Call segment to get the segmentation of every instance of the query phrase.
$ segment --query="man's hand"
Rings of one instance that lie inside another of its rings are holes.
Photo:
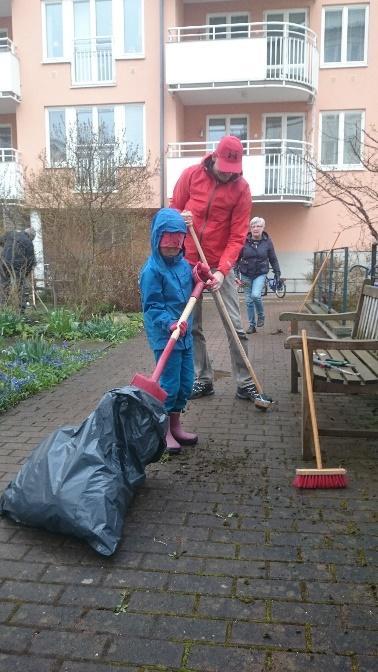
[[[209,277],[210,267],[206,264],[200,261],[198,262],[197,262],[193,268],[192,272],[192,276],[196,284],[199,281],[205,282],[205,283],[209,281]]]
[[[186,321],[182,321],[178,326],[178,322],[176,321],[170,325],[169,331],[172,333],[179,327],[180,333],[179,338],[184,337],[187,331],[188,325]]]
[[[185,210],[181,212],[181,214],[185,221],[187,225],[191,225],[193,222],[193,216],[191,211],[189,210]]]
[[[215,291],[220,289],[223,283],[225,277],[222,272],[216,270],[213,274],[213,278],[208,284],[209,287],[211,291]]]

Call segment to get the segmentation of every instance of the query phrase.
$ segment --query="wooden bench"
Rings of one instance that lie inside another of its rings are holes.
[[[285,340],[285,349],[291,349],[291,392],[298,393],[298,377],[302,375],[302,341],[298,331],[299,322],[308,323],[320,321],[351,321],[353,325],[351,338],[321,338],[309,336],[308,341],[310,361],[326,357],[335,360],[341,360],[348,363],[338,368],[328,368],[314,363],[312,369],[312,385],[314,392],[346,394],[378,394],[378,288],[366,281],[363,286],[356,311],[347,313],[313,314],[287,312],[280,315],[279,320],[291,322],[291,336]],[[302,388],[302,451],[304,459],[312,459],[313,448],[306,395]],[[328,427],[319,427],[319,434],[325,436],[339,436],[373,438],[378,438],[378,429],[352,429],[345,427]]]

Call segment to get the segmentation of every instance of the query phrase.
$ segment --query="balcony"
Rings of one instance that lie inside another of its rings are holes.
[[[17,201],[21,199],[23,195],[22,176],[22,170],[20,160],[20,154],[16,149],[10,148],[0,148],[0,199],[12,201]]]
[[[314,183],[312,177],[311,170],[305,157],[312,155],[313,149],[310,143],[291,140],[275,140],[249,140],[243,141],[244,150],[243,165],[243,175],[250,184],[254,202],[275,202],[300,203],[311,205],[314,197]],[[171,198],[175,183],[185,168],[200,161],[208,153],[214,152],[217,142],[184,142],[168,144],[167,171],[167,197]]]
[[[15,46],[13,42],[7,38],[0,38],[0,114],[11,114],[15,112],[18,104],[21,99],[19,60],[15,52]]]
[[[113,55],[112,41],[111,37],[98,37],[93,39],[85,39],[75,40],[74,45],[74,54],[72,64],[72,84],[75,86],[96,86],[114,84],[115,65]]]
[[[169,91],[178,95],[185,105],[194,105],[238,103],[299,102],[311,102],[317,90],[319,59],[315,33],[304,26],[290,23],[274,22],[233,24],[233,34],[228,24],[178,27],[169,29],[166,47],[166,79]]]

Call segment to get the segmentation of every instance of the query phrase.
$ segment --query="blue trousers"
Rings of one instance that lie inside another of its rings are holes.
[[[168,395],[164,405],[167,412],[178,412],[184,409],[191,394],[194,381],[194,368],[192,347],[189,349],[174,349],[171,354],[169,359],[159,381],[160,386],[166,391]],[[157,362],[163,350],[155,350],[154,355]]]
[[[242,281],[245,283],[243,287],[249,325],[256,327],[255,308],[257,313],[257,317],[264,320],[264,310],[262,298],[261,296],[264,285],[265,278],[265,274],[258,276],[252,280],[249,277],[242,275]]]

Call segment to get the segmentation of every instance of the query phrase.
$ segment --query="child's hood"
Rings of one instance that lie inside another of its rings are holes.
[[[156,213],[151,223],[151,248],[153,257],[158,266],[165,263],[159,249],[159,244],[163,233],[167,232],[171,233],[175,232],[182,233],[186,235],[187,229],[185,221],[181,215],[177,210],[169,208],[163,208]],[[180,257],[182,257],[182,253],[180,253]]]

